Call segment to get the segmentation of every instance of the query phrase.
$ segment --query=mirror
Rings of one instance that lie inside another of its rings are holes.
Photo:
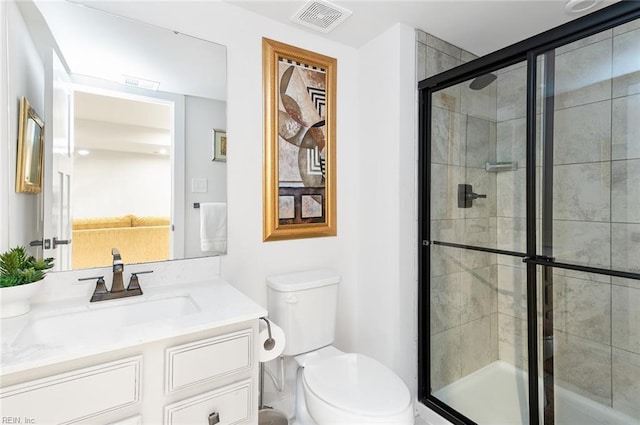
[[[226,225],[222,230],[225,243],[212,249],[204,241],[209,237],[221,238],[220,228],[208,229],[206,212],[213,210],[226,221],[226,162],[221,160],[215,137],[225,133],[225,157],[226,150],[226,47],[214,43],[67,1],[15,2],[36,51],[42,60],[45,77],[44,90],[52,96],[51,107],[38,112],[46,120],[43,190],[37,206],[42,215],[24,226],[42,230],[35,242],[21,232],[10,233],[10,245],[40,245],[35,255],[56,258],[57,271],[111,265],[111,247],[118,247],[125,262],[130,263],[220,255],[226,251]],[[9,57],[29,45],[10,33],[19,26],[9,18]],[[10,198],[10,210],[18,217],[24,207],[16,196]]]
[[[16,192],[23,193],[40,193],[42,188],[43,156],[42,158],[44,140],[43,133],[44,124],[40,118],[31,106],[24,95],[20,101],[20,115],[18,139],[18,149],[16,183]]]

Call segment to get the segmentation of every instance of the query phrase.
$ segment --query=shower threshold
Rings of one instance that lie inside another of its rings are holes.
[[[528,373],[504,361],[498,360],[459,380],[433,393],[435,397],[446,403],[479,424],[504,425],[528,425],[528,390],[527,385]],[[555,385],[555,424],[560,425],[640,425],[639,420],[566,389]],[[545,400],[541,394],[540,400]],[[539,386],[542,388],[542,379]]]

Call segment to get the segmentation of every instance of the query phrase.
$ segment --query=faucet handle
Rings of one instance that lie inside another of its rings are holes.
[[[98,301],[102,299],[101,295],[109,294],[105,283],[104,276],[97,276],[95,277],[79,278],[78,281],[92,280],[97,279],[96,286],[92,295],[90,302]]]
[[[103,277],[99,277],[96,283],[96,288],[94,292],[94,293],[99,294],[104,294],[108,292],[106,286],[105,281]]]
[[[104,276],[93,276],[95,277],[78,278],[78,281],[82,281],[91,280],[97,279],[96,286],[94,293],[108,293],[104,279]]]
[[[149,271],[145,271],[133,272],[131,275],[129,283],[126,290],[128,291],[137,290],[141,292],[142,294],[141,289],[139,283],[138,274],[143,274],[152,273],[153,271],[151,270]]]
[[[136,290],[140,290],[139,280],[137,275],[136,273],[132,273],[129,283],[126,289],[127,291]]]

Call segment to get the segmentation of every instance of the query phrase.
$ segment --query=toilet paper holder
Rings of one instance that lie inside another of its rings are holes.
[[[269,321],[266,317],[261,317],[260,319],[264,320],[266,322],[268,334],[268,339],[265,341],[263,345],[264,349],[268,351],[272,350],[275,346],[275,340],[272,338],[271,325]]]
[[[274,374],[265,366],[264,362],[260,362],[260,372],[259,370],[260,380],[259,405],[259,409],[268,408],[268,406],[263,406],[264,378],[265,372],[269,376],[278,392],[282,391],[284,383],[284,356],[280,354],[279,359],[280,380],[278,380]],[[263,345],[265,350],[270,351],[275,347],[275,341],[272,337],[270,321],[265,317],[259,317],[266,323],[267,327],[268,336]]]

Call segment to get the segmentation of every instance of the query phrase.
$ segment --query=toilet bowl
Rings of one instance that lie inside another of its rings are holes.
[[[376,360],[361,354],[342,352],[330,346],[295,358],[300,367],[297,376],[296,411],[296,425],[354,425],[377,424],[409,425],[415,423],[410,393],[405,384],[396,374]]]
[[[345,353],[330,345],[334,342],[338,291],[341,276],[329,270],[315,270],[267,277],[269,317],[284,330],[287,341],[282,355],[294,357],[299,366],[296,376],[296,404],[295,425],[354,425],[379,424],[410,425],[415,422],[410,392],[401,378],[381,363],[362,354]]]

